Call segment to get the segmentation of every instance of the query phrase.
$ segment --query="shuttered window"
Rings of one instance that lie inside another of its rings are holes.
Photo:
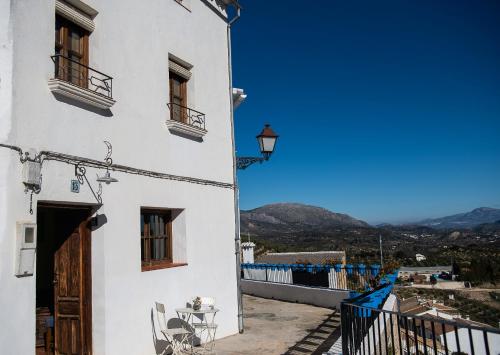
[[[56,77],[82,87],[87,87],[88,71],[86,67],[88,64],[88,44],[89,32],[61,16],[56,15],[55,32],[55,54],[63,57],[56,57],[57,62],[56,69]]]
[[[177,74],[172,71],[169,72],[170,88],[170,93],[171,113],[171,119],[177,121],[185,123],[187,122],[187,79],[184,78]]]
[[[155,210],[141,209],[140,223],[141,235],[141,252],[142,270],[160,268],[165,265],[173,263],[172,252],[172,211],[168,210]]]

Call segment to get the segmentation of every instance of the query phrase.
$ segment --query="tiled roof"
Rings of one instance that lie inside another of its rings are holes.
[[[400,301],[400,310],[401,312],[405,312],[411,309],[418,307],[420,304],[417,299],[416,297],[413,297]]]
[[[294,264],[299,262],[306,263],[306,262],[314,264],[322,264],[326,262],[330,262],[341,263],[345,261],[345,251],[321,251],[319,252],[307,252],[285,253],[269,253],[261,256],[257,258],[257,263],[291,264]]]
[[[419,315],[425,312],[430,310],[430,308],[426,306],[422,305],[419,305],[414,308],[408,309],[403,312],[402,310],[402,313],[409,315]]]

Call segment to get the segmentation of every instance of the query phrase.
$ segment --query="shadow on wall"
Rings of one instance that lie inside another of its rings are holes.
[[[151,322],[152,332],[153,344],[155,348],[155,351],[157,355],[164,354],[170,347],[169,343],[166,340],[158,339],[157,334],[156,328],[154,320],[154,310],[152,307],[150,311]]]
[[[194,137],[189,135],[180,133],[181,132],[170,131],[171,134],[182,138],[191,140],[199,143],[203,142],[203,138]]]
[[[103,109],[97,108],[87,104],[81,102],[61,95],[53,92],[53,95],[57,101],[63,102],[67,104],[81,108],[85,110],[90,111],[102,116],[107,117],[113,117],[113,112],[109,109]]]

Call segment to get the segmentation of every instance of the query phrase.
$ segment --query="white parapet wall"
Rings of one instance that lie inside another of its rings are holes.
[[[341,302],[349,297],[349,291],[345,290],[337,290],[325,288],[311,287],[288,284],[251,280],[241,280],[241,287],[243,293],[260,297],[307,304],[328,308],[332,308],[340,309]]]

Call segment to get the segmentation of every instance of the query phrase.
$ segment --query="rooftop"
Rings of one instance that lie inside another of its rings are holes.
[[[293,264],[299,262],[309,262],[313,264],[321,264],[329,261],[342,262],[345,258],[345,251],[320,251],[318,252],[298,252],[276,253],[269,253],[262,255],[257,258],[257,263],[276,263]]]
[[[271,354],[322,354],[328,351],[340,335],[340,315],[335,310],[300,304],[267,299],[244,295],[243,299],[244,309],[244,333],[217,340],[215,348],[218,355]]]

